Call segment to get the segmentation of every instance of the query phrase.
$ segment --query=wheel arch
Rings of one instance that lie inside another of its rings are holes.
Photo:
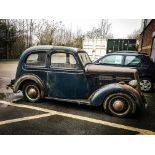
[[[107,85],[103,87],[102,87],[95,92],[90,96],[90,104],[95,106],[99,106],[103,104],[105,100],[109,95],[117,93],[126,93],[128,95],[135,101],[136,105],[136,106],[141,107],[142,103],[141,102],[142,100],[140,94],[133,88],[127,85],[125,85],[116,83],[114,84]]]
[[[146,78],[148,78],[152,80],[154,79],[150,76],[152,75],[141,75],[140,74],[139,79]]]
[[[41,96],[42,98],[46,95],[47,91],[45,86],[43,82],[38,76],[34,75],[27,74],[25,75],[24,75],[19,78],[18,77],[18,81],[17,79],[16,81],[13,88],[14,93],[16,93],[19,91],[17,90],[22,90],[23,87],[25,83],[29,82],[33,82],[37,84],[41,92]]]

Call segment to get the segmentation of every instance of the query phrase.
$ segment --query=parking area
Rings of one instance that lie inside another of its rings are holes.
[[[4,63],[0,63],[0,135],[5,134],[9,135],[16,134],[39,134],[62,135],[80,135],[126,135],[151,134],[155,135],[155,103],[154,105],[155,97],[155,93],[145,94],[145,95],[149,104],[148,108],[145,113],[136,115],[130,118],[118,118],[107,115],[100,107],[94,107],[64,102],[60,102],[52,100],[44,100],[38,103],[30,103],[25,101],[21,93],[15,94],[12,93],[12,90],[6,90],[5,85],[14,77],[16,68],[16,62],[6,62]]]
[[[26,102],[22,98],[17,100],[15,98],[13,102],[4,101],[0,101],[1,105],[0,112],[0,134],[59,134],[95,134],[100,135],[104,134],[108,135],[108,134],[112,135],[123,134],[155,134],[155,129],[154,131],[155,124],[152,120],[148,121],[151,117],[151,113],[147,112],[140,116],[135,116],[131,118],[122,119],[113,117],[106,114],[99,108],[89,107],[84,105],[80,105],[62,102],[59,102],[51,100],[45,100],[40,103],[36,103],[34,104]]]

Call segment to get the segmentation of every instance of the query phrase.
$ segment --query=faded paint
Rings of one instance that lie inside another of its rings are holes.
[[[126,68],[118,67],[108,66],[104,65],[106,66],[102,65],[98,65],[90,64],[91,65],[87,65],[85,69],[87,72],[101,72],[105,73],[112,72],[113,74],[117,74],[118,76],[118,73],[129,73],[133,74],[138,71],[136,69]]]
[[[22,84],[24,81],[28,82],[28,80],[33,81],[38,84],[38,85],[41,90],[42,97],[51,97],[59,99],[71,100],[76,102],[81,100],[86,101],[86,105],[88,102],[93,105],[101,105],[106,97],[112,93],[120,92],[124,92],[130,95],[131,93],[128,89],[117,83],[123,81],[127,83],[131,80],[135,79],[138,80],[137,76],[135,76],[137,73],[135,69],[108,67],[110,66],[104,66],[89,64],[84,67],[79,57],[78,52],[84,52],[83,50],[79,50],[74,48],[46,46],[46,48],[42,48],[45,46],[40,46],[42,47],[37,47],[31,48],[25,51],[22,55],[19,62],[17,70],[16,77],[14,85],[14,92],[18,92],[18,89],[22,90]],[[72,54],[76,60],[77,68],[51,67],[51,59],[50,55],[60,51],[64,53],[67,53],[67,55]],[[25,63],[27,58],[29,54],[34,53],[38,53],[41,52],[45,52],[46,56],[46,62],[45,66],[37,67],[39,66],[30,66]],[[137,95],[132,93],[134,97]],[[138,104],[144,104],[142,103],[135,103]],[[138,95],[141,97],[141,94]],[[143,99],[140,101],[144,101]]]

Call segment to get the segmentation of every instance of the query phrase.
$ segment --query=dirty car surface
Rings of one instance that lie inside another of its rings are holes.
[[[87,53],[81,49],[73,48],[69,47],[53,46],[36,46],[28,49],[21,55],[17,69],[16,76],[9,86],[13,88],[14,93],[18,92],[19,90],[23,91],[24,96],[28,101],[32,102],[36,102],[43,98],[48,98],[70,102],[75,102],[81,104],[86,104],[96,106],[102,106],[105,111],[113,115],[120,117],[124,117],[133,114],[138,110],[142,110],[146,107],[146,103],[144,98],[139,88],[139,81],[137,72],[135,69],[112,67],[96,65],[92,64],[90,59]]]

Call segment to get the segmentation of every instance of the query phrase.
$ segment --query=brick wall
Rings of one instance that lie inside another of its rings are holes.
[[[140,42],[139,47],[139,51],[142,51],[148,53],[149,55],[151,51],[152,41],[152,35],[154,31],[155,33],[155,19],[153,19],[150,23],[145,29],[144,31],[140,36],[139,40]],[[142,42],[142,37],[143,39],[143,45]],[[141,47],[141,43],[142,45],[142,50]]]

